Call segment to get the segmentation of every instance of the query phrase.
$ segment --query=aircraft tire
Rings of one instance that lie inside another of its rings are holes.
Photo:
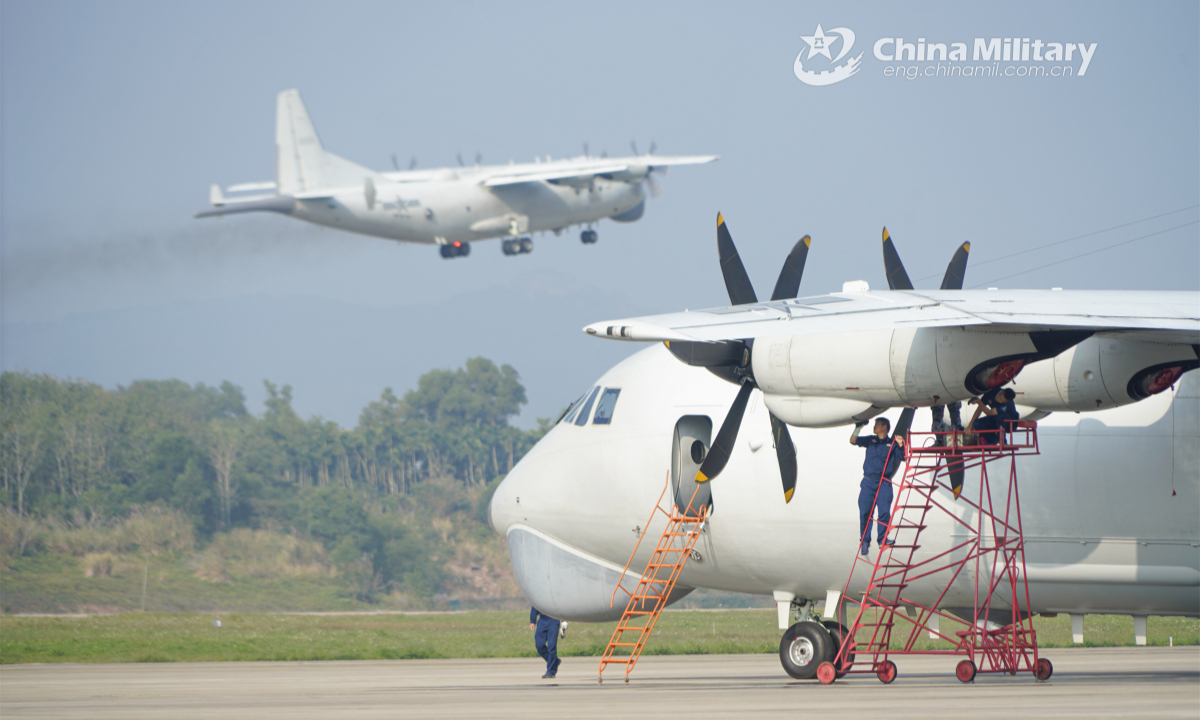
[[[458,250],[458,255],[464,257],[469,256],[471,247],[470,243],[462,243]]]
[[[441,257],[448,259],[454,257],[453,250],[452,246],[448,245],[440,245],[439,250]]]
[[[812,621],[804,621],[793,625],[785,632],[780,643],[780,660],[786,672],[795,679],[810,679],[816,676],[819,666],[831,659],[833,642],[828,630],[819,623]]]
[[[531,253],[533,249],[533,242],[531,238],[527,236],[520,239],[519,244],[519,252],[526,254]]]
[[[515,254],[513,247],[513,241],[509,239],[502,240],[502,253],[507,256],[511,256]]]

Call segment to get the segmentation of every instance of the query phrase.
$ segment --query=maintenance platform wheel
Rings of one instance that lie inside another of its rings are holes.
[[[1043,658],[1039,658],[1035,670],[1035,676],[1038,681],[1046,681],[1053,675],[1053,667],[1051,662],[1047,659]]]
[[[834,663],[840,650],[843,640],[847,635],[847,629],[838,622],[827,621],[822,623],[829,633],[833,642],[831,652],[830,662]],[[834,665],[837,678],[844,677],[854,662],[855,654],[851,646],[846,650],[846,655],[840,663]]]
[[[832,637],[823,625],[813,621],[804,621],[792,625],[784,634],[780,643],[780,655],[781,663],[788,674],[795,679],[810,679],[816,676],[819,666],[833,658],[834,650]]]
[[[973,682],[977,673],[976,665],[970,660],[961,660],[956,667],[956,676],[961,682],[966,683]]]
[[[884,660],[878,667],[876,673],[879,680],[887,685],[891,683],[897,678],[897,669],[895,663],[889,660]]]
[[[838,674],[832,662],[824,662],[817,668],[817,679],[823,684],[832,684],[838,678],[842,676]]]

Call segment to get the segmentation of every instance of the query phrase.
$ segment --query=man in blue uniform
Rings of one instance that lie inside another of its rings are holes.
[[[893,496],[888,465],[892,465],[893,472],[903,454],[903,437],[889,438],[890,420],[881,417],[875,420],[872,436],[858,437],[865,422],[857,423],[849,441],[852,444],[866,449],[859,499],[861,555],[869,555],[871,515],[874,509],[878,524],[877,538],[880,546],[893,544],[886,536]]]
[[[541,678],[546,679],[551,679],[556,677],[557,670],[561,663],[561,659],[557,655],[557,642],[560,630],[560,621],[541,612],[535,607],[531,607],[530,616],[530,629],[535,632],[535,645],[538,653],[546,661],[547,667],[546,672]]]
[[[1015,394],[1011,389],[993,388],[984,393],[979,399],[973,398],[968,403],[978,405],[967,428],[967,432],[978,431],[980,444],[1000,444],[1004,436],[1001,431],[1005,433],[1012,431],[1011,421],[1019,420],[1019,414],[1015,406]],[[985,417],[980,417],[981,412]]]

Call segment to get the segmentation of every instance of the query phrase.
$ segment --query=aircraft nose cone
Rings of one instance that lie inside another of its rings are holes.
[[[506,535],[509,528],[513,523],[521,520],[520,513],[520,500],[521,488],[527,484],[523,479],[527,473],[518,465],[505,478],[496,489],[489,503],[487,516],[489,524],[493,530],[502,535]]]

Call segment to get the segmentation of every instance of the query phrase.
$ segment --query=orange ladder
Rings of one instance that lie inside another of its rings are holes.
[[[661,509],[661,496],[647,524],[647,529],[656,514],[661,513],[667,516],[668,521],[648,564],[629,600],[600,661],[599,668],[599,682],[603,683],[603,673],[608,664],[624,664],[626,683],[650,636],[703,529],[708,508],[704,507],[690,513],[684,513],[673,503],[669,513]],[[636,544],[630,558],[630,563],[638,550]],[[618,581],[618,588],[626,591]]]

